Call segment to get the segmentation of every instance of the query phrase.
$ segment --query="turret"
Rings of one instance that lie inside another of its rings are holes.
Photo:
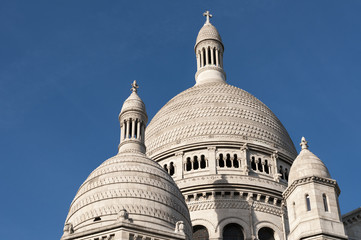
[[[213,16],[207,11],[202,15],[206,16],[206,21],[204,25],[200,30],[197,37],[195,47],[195,51],[197,62],[197,71],[195,76],[196,84],[200,84],[208,82],[225,82],[226,78],[226,75],[223,69],[223,57],[224,47],[220,35],[215,27],[210,23],[210,18]]]
[[[125,101],[119,115],[120,127],[120,143],[118,148],[119,152],[132,151],[137,151],[145,154],[144,135],[145,129],[148,119],[145,107],[145,105],[137,93],[137,90],[139,87],[135,81],[134,81],[131,89],[132,93]]]
[[[340,191],[336,181],[332,179],[328,170],[324,163],[318,157],[308,150],[308,143],[303,137],[301,141],[302,150],[293,163],[289,175],[289,185],[283,194],[286,201],[288,212],[290,229],[289,240],[310,239],[347,239],[345,233],[343,224],[340,217],[340,211],[338,202],[338,198]]]

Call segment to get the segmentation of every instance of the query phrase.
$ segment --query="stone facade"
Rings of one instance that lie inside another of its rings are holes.
[[[124,103],[119,119],[121,129],[118,155],[106,161],[93,171],[81,186],[71,205],[65,224],[62,240],[73,239],[126,239],[130,240],[173,239],[225,239],[270,240],[323,239],[347,239],[344,226],[351,240],[360,239],[360,210],[345,215],[342,223],[338,203],[339,187],[321,160],[308,150],[307,142],[303,138],[301,143],[302,149],[299,156],[284,126],[268,107],[248,92],[227,84],[223,63],[224,46],[220,34],[210,22],[211,15],[206,11],[206,20],[197,37],[195,47],[197,68],[195,85],[174,97],[156,114],[146,129],[145,127],[148,120],[144,104],[138,95],[136,81],[132,85],[132,94]]]

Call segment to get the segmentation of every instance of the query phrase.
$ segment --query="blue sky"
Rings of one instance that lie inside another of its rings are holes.
[[[78,188],[92,170],[108,158],[116,154],[119,135],[119,124],[117,118],[123,102],[130,95],[130,83],[136,78],[140,86],[139,93],[146,105],[150,120],[167,101],[180,92],[194,85],[196,63],[193,49],[196,37],[205,20],[201,13],[209,9],[214,17],[210,20],[218,29],[225,45],[224,64],[228,83],[249,91],[270,107],[286,127],[298,150],[301,136],[305,136],[312,151],[324,161],[341,188],[340,202],[342,214],[361,206],[360,175],[361,126],[361,82],[361,1],[290,1],[286,0],[212,1],[32,1],[1,0],[0,5],[0,113],[1,204],[0,233],[1,239],[59,239],[70,203]]]

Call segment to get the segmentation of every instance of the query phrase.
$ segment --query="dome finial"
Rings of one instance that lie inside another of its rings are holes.
[[[136,82],[136,81],[135,79],[131,85],[132,86],[131,91],[137,93],[137,90],[139,87]]]
[[[207,11],[203,13],[203,16],[206,16],[206,20],[205,24],[209,24],[210,23],[209,19],[210,20],[211,17],[212,19],[212,16],[209,11]]]
[[[300,147],[301,145],[302,151],[304,149],[308,149],[308,143],[305,138],[306,137],[302,137],[301,140]]]

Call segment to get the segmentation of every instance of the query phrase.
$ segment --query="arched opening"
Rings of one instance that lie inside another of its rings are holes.
[[[174,164],[175,163],[171,162],[169,168],[169,173],[171,176],[174,175],[175,171]]]
[[[227,157],[226,160],[226,165],[228,168],[232,167],[232,164],[230,154],[227,154],[226,157]]]
[[[328,212],[329,211],[327,198],[326,194],[324,194],[322,195],[323,199],[324,208],[325,212]]]
[[[211,61],[211,53],[212,55],[211,50],[212,49],[208,48],[208,62],[206,63],[211,64],[212,64]]]
[[[188,157],[186,163],[186,171],[191,171],[192,167],[192,163],[191,162],[190,157]]]
[[[219,167],[222,167],[223,168],[225,164],[224,162],[223,155],[224,154],[220,154],[219,157]]]
[[[203,68],[206,64],[206,58],[205,49],[204,48],[202,49],[203,55],[202,53],[203,57],[203,66],[202,66]]]
[[[166,172],[168,172],[168,169],[167,164],[163,164],[165,165],[163,167]]]
[[[226,225],[223,230],[223,240],[244,240],[244,236],[242,227],[240,225],[233,223]]]
[[[208,240],[209,238],[209,234],[207,228],[201,225],[197,225],[193,227],[193,235],[192,239],[195,240]]]
[[[307,211],[311,211],[310,197],[308,194],[305,196],[306,200],[306,207]]]
[[[268,160],[265,160],[265,162],[264,169],[267,174],[269,174],[269,169]]]
[[[256,171],[257,167],[256,168],[255,157],[250,158],[252,159],[251,162],[251,166],[252,170]]]
[[[201,155],[200,168],[202,169],[206,168],[206,163],[205,156],[203,155]]]
[[[234,154],[233,159],[233,164],[234,168],[239,168],[239,162],[237,158],[237,156],[238,155]]]
[[[265,227],[261,228],[258,232],[258,239],[261,240],[275,240],[274,235],[274,230],[268,227]]]
[[[193,169],[196,170],[200,167],[199,166],[198,157],[196,156],[194,156]]]
[[[258,171],[263,172],[263,169],[262,162],[261,158],[258,158]]]
[[[137,118],[135,122],[134,120],[134,126],[135,124],[134,129],[134,136],[133,136],[136,140],[138,135],[137,130],[138,130],[137,125],[139,120]]]
[[[213,48],[213,63],[211,64],[216,65],[216,50],[217,49]]]

